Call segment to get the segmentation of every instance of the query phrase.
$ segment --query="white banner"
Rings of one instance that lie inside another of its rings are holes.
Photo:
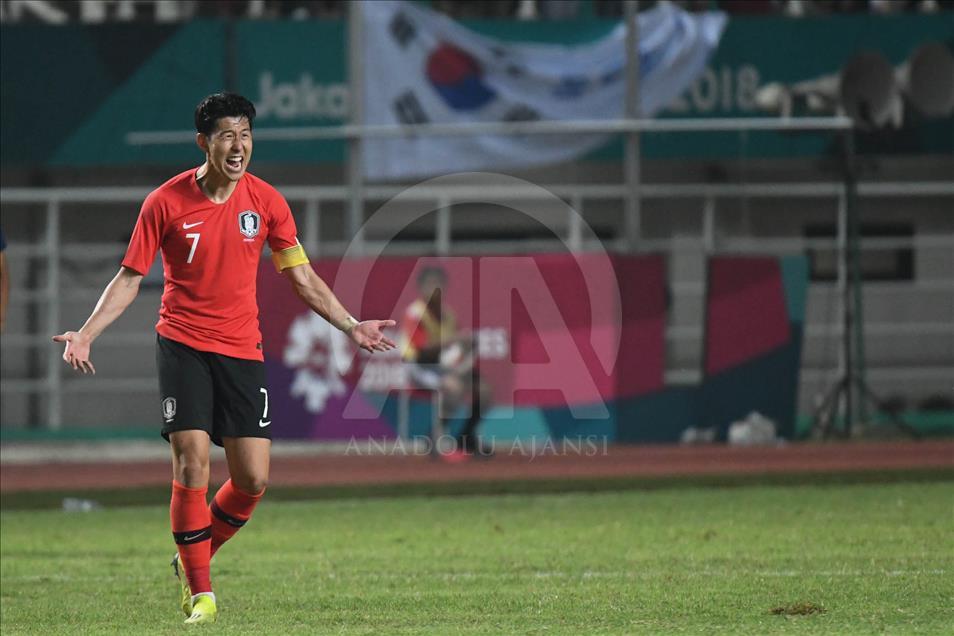
[[[396,0],[361,2],[364,24],[364,123],[391,125],[447,123],[621,118],[624,113],[625,85],[625,26],[622,22],[606,36],[591,43],[573,46],[506,42],[482,36],[440,14],[408,2]],[[608,134],[561,134],[557,135],[524,135],[428,136],[394,139],[369,138],[365,143],[364,172],[369,179],[405,179],[476,170],[531,167],[572,159],[604,144]],[[727,17],[722,13],[690,14],[666,2],[639,14],[641,115],[649,117],[672,102],[702,73],[724,30]]]

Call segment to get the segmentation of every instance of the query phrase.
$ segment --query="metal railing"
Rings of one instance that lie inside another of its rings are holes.
[[[432,241],[402,242],[398,251],[415,254],[524,252],[554,250],[586,251],[600,247],[612,250],[626,248],[626,238],[597,243],[583,233],[583,212],[588,201],[624,201],[629,194],[625,185],[552,185],[544,188],[570,204],[565,213],[565,235],[551,240],[453,241],[450,206],[461,200],[479,200],[490,203],[540,198],[539,187],[528,185],[488,189],[472,185],[416,186],[411,199],[431,203],[439,216]],[[62,330],[62,302],[97,298],[102,288],[61,289],[61,259],[94,260],[122,253],[125,246],[114,243],[61,243],[62,205],[88,203],[128,203],[138,205],[148,193],[147,188],[129,187],[78,188],[0,188],[0,205],[45,204],[45,239],[34,244],[10,244],[9,255],[46,259],[44,288],[17,292],[11,302],[43,303],[46,309],[43,330],[49,335]],[[844,185],[838,182],[808,183],[712,184],[643,184],[640,189],[641,199],[695,199],[701,203],[702,231],[696,238],[643,239],[640,244],[645,251],[744,252],[800,252],[808,248],[836,249],[836,239],[719,237],[716,232],[720,198],[832,199],[844,206]],[[77,383],[64,389],[60,348],[49,345],[48,335],[9,334],[3,335],[4,348],[48,348],[45,378],[3,380],[2,392],[44,394],[48,398],[47,427],[57,429],[63,422],[62,395],[67,392],[131,392],[154,388],[154,378],[125,378],[103,383]],[[322,230],[322,207],[330,203],[345,204],[351,199],[348,186],[289,186],[278,188],[289,201],[303,203],[301,239],[309,253],[325,255],[343,254],[350,242],[325,240]],[[858,184],[858,197],[940,197],[954,201],[954,182],[873,182]],[[949,334],[950,325],[934,322],[872,323],[865,325],[866,336],[888,338],[910,333]],[[866,239],[862,248],[923,247],[954,249],[954,234],[890,239]],[[923,366],[871,369],[873,378],[928,376],[935,378],[949,369]],[[108,339],[112,346],[153,345],[153,336],[137,333],[115,333]],[[400,186],[364,186],[365,201],[382,203],[404,190]],[[840,333],[840,320],[831,325],[807,325],[806,338],[830,338]],[[699,340],[702,332],[700,327],[669,327],[667,340]],[[916,288],[954,293],[954,280],[936,280],[916,282]],[[698,369],[668,369],[667,381],[697,381]],[[674,284],[674,295],[695,296],[703,294],[702,282]],[[827,369],[803,369],[805,380],[828,373]],[[364,237],[365,248],[385,247]]]

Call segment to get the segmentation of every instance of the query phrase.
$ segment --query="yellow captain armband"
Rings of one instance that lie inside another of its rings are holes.
[[[272,260],[276,269],[280,273],[285,269],[309,263],[309,260],[302,246],[299,244],[279,251],[272,252]]]

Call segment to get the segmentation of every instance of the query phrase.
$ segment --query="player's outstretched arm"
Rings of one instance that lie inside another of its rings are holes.
[[[114,279],[108,284],[87,321],[79,331],[68,331],[62,334],[53,336],[53,341],[66,343],[63,359],[76,370],[95,374],[95,369],[89,358],[91,344],[110,324],[118,318],[137,296],[143,275],[122,266]]]
[[[313,269],[310,264],[306,263],[281,270],[283,274],[290,281],[296,293],[303,302],[338,329],[344,332],[361,348],[373,353],[375,351],[386,351],[395,347],[395,342],[383,335],[380,329],[396,325],[395,320],[368,320],[360,322],[350,315],[327,285]]]

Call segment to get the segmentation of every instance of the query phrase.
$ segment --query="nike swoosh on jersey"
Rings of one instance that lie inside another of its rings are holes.
[[[271,423],[271,421],[263,422],[260,419],[259,424],[260,428],[263,428],[269,426]]]
[[[196,226],[200,225],[204,223],[204,221],[205,220],[193,223],[189,223],[183,222],[183,229],[189,229]]]

